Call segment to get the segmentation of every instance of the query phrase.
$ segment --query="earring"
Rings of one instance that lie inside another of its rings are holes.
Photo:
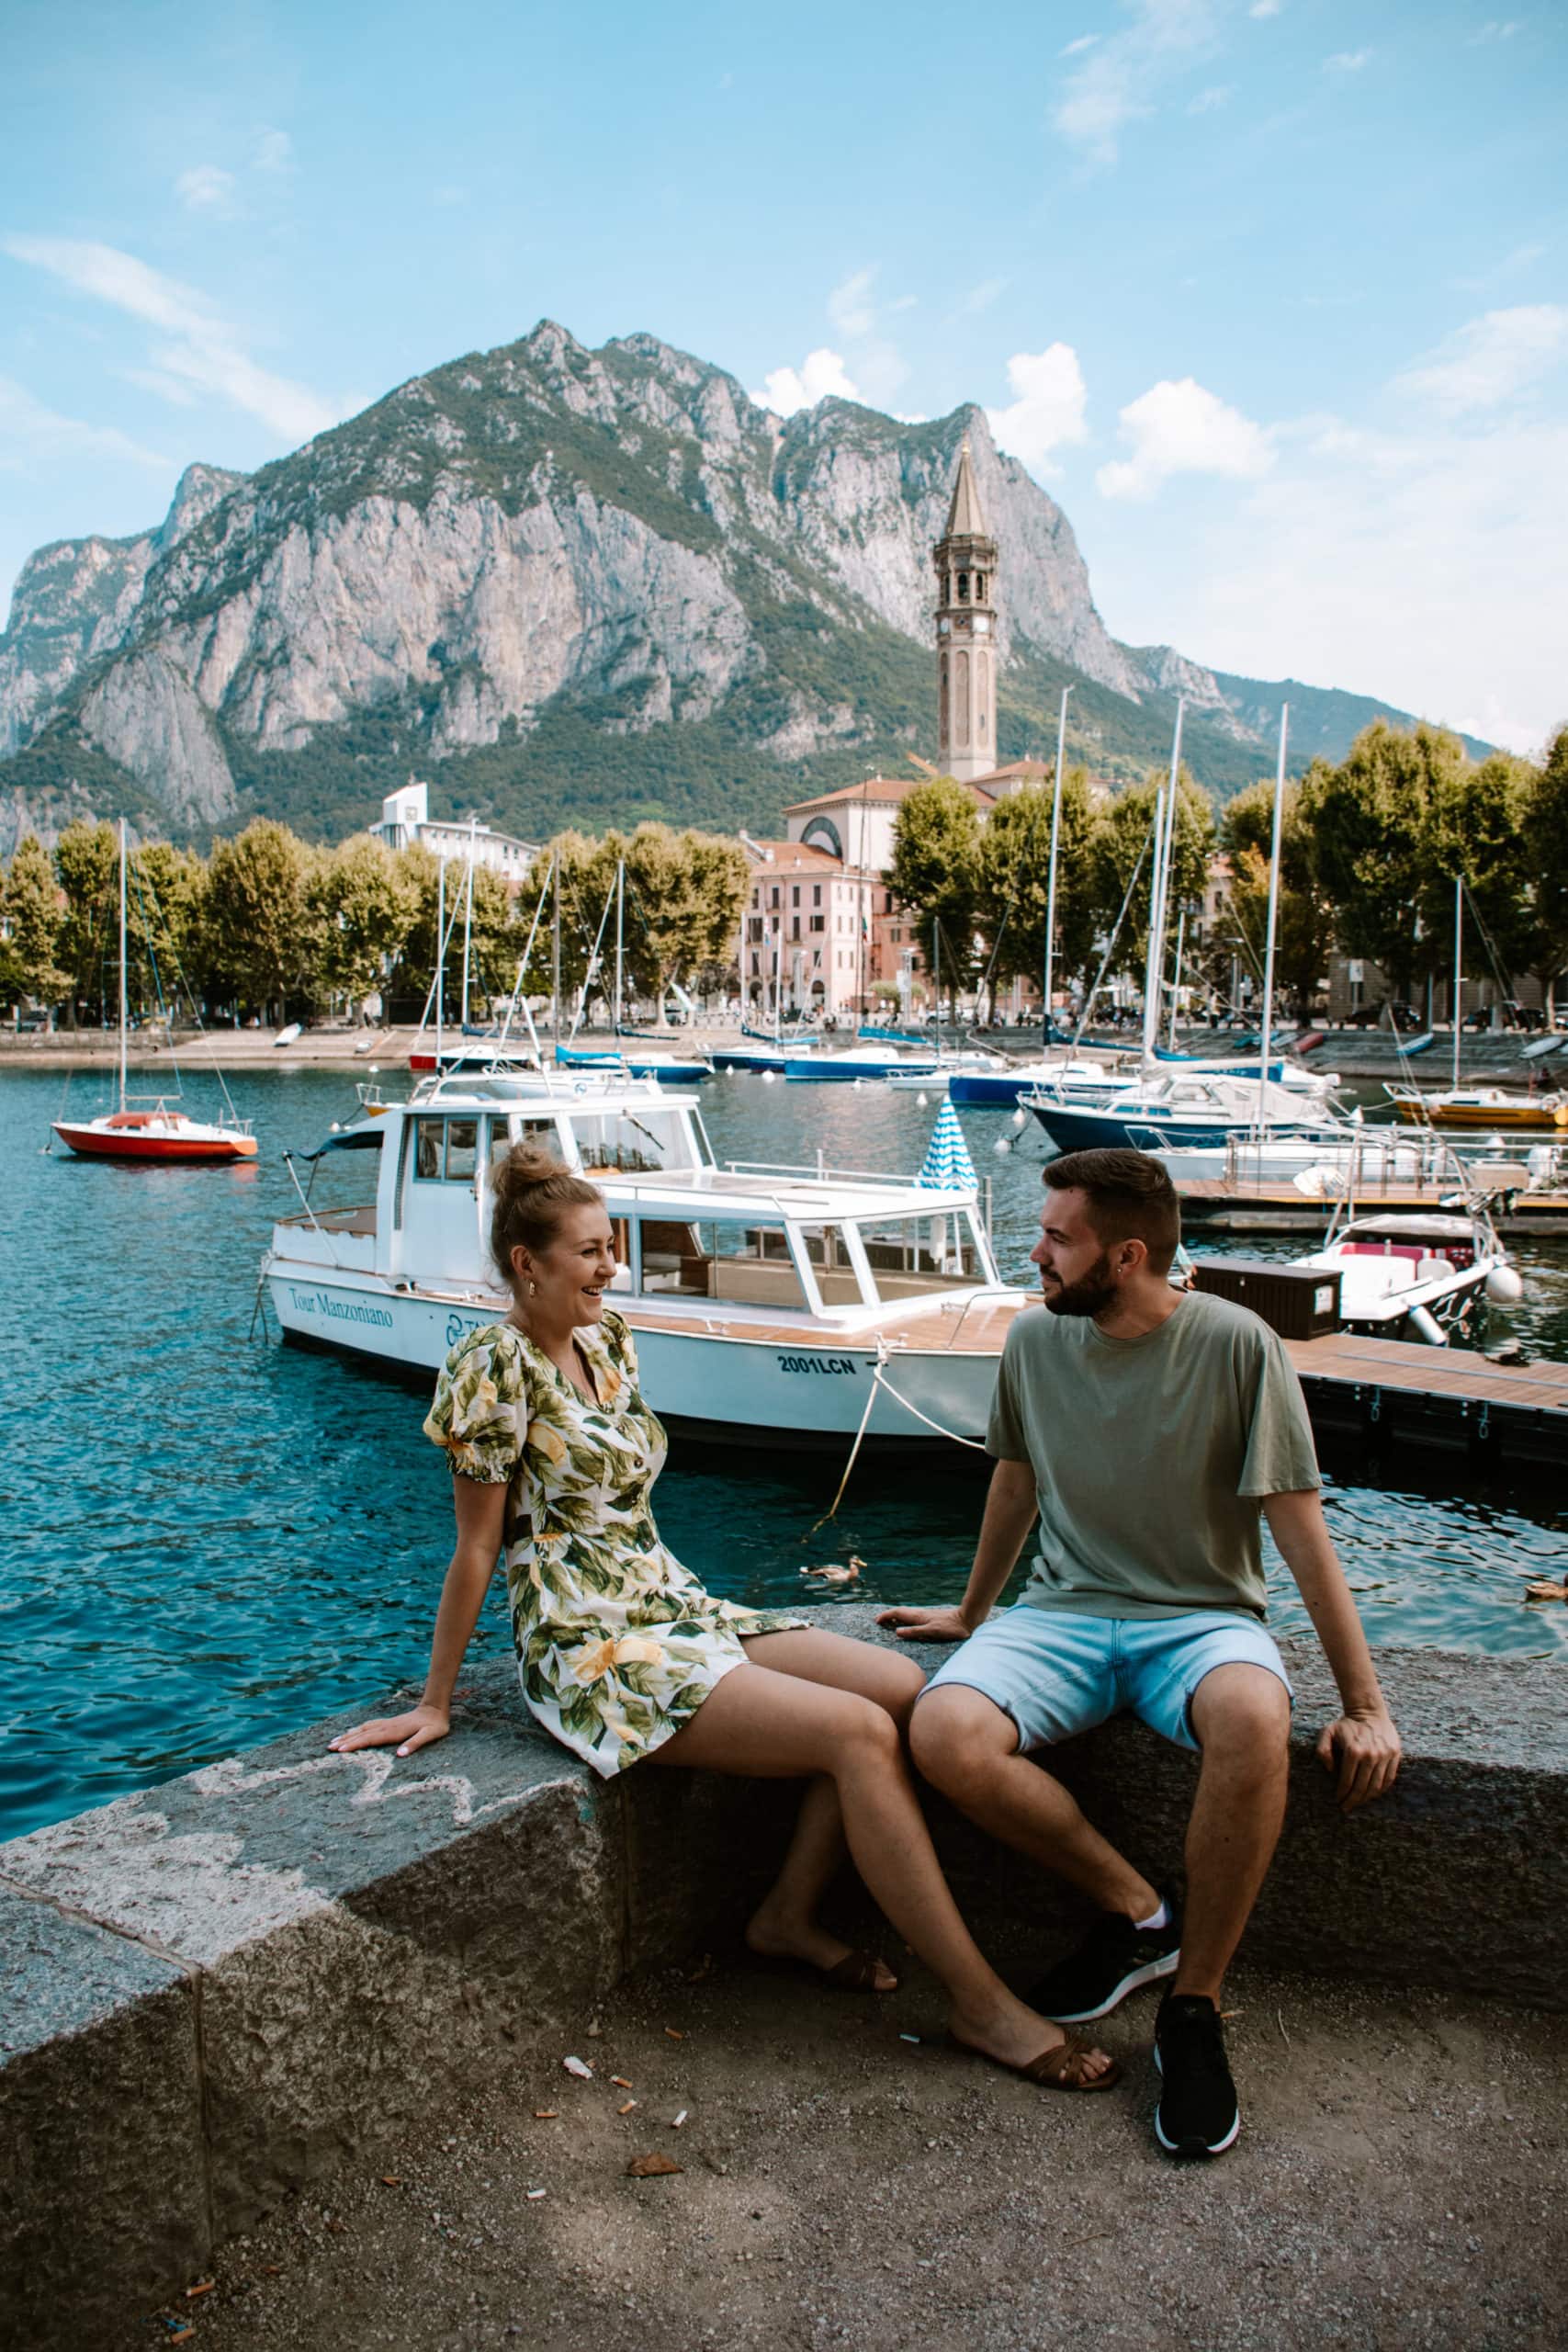
[[[528,1294],[531,1297],[537,1295],[538,1286],[536,1281],[530,1278],[528,1282]]]

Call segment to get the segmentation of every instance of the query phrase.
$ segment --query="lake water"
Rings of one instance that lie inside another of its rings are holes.
[[[450,1541],[449,1482],[443,1457],[422,1438],[420,1397],[356,1366],[249,1337],[259,1261],[273,1218],[294,1201],[282,1149],[311,1146],[355,1107],[351,1079],[333,1073],[247,1069],[232,1083],[263,1143],[259,1161],[241,1170],[123,1168],[41,1154],[65,1084],[58,1074],[0,1072],[0,1165],[8,1213],[0,1238],[4,1551],[0,1563],[0,1839],[276,1736],[340,1707],[377,1707],[391,1686],[420,1677]],[[713,1589],[749,1602],[828,1598],[799,1569],[859,1552],[868,1566],[849,1597],[876,1601],[951,1600],[963,1589],[984,1490],[977,1473],[934,1460],[924,1475],[858,1467],[835,1526],[807,1539],[842,1470],[838,1457],[757,1470],[678,1449],[657,1490],[661,1532]],[[1394,1455],[1378,1479],[1331,1480],[1326,1508],[1373,1641],[1568,1657],[1568,1609],[1523,1605],[1522,1573],[1562,1573],[1565,1513],[1554,1487],[1482,1486],[1439,1458],[1415,1468]],[[911,1170],[921,1159],[936,1108],[889,1090],[800,1087],[739,1077],[705,1085],[701,1106],[719,1157],[812,1161],[819,1145],[830,1166]],[[1032,1122],[1000,1159],[992,1146],[1015,1133],[1005,1112],[963,1114],[977,1168],[993,1178],[1002,1271],[1024,1280],[1047,1144]],[[1486,1335],[1517,1331],[1535,1353],[1568,1359],[1568,1248],[1520,1244],[1527,1300]],[[322,1163],[317,1201],[363,1196],[363,1163]],[[1293,1588],[1276,1562],[1270,1574],[1277,1627],[1305,1627]],[[485,1654],[509,1646],[497,1588],[476,1640]],[[69,1083],[73,1113],[103,1107],[101,1081],[78,1074]],[[212,1081],[190,1078],[186,1100],[196,1114],[218,1107]]]

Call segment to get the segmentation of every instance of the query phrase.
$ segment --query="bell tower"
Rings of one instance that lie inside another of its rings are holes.
[[[937,644],[939,690],[939,766],[961,782],[987,774],[997,767],[995,713],[996,620],[994,596],[998,546],[987,533],[973,471],[968,437],[964,438],[945,531],[932,552],[938,582]]]

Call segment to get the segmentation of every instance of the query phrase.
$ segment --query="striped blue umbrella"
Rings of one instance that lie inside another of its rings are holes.
[[[943,1100],[932,1132],[926,1157],[916,1182],[924,1188],[951,1187],[977,1188],[977,1179],[958,1118],[950,1102]]]

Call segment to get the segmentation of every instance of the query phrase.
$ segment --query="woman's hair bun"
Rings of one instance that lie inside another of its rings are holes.
[[[603,1195],[589,1181],[568,1169],[555,1152],[536,1141],[518,1141],[492,1166],[491,1243],[492,1258],[502,1281],[513,1286],[516,1281],[511,1252],[520,1245],[535,1252],[548,1247],[564,1208],[579,1205],[603,1205]]]

